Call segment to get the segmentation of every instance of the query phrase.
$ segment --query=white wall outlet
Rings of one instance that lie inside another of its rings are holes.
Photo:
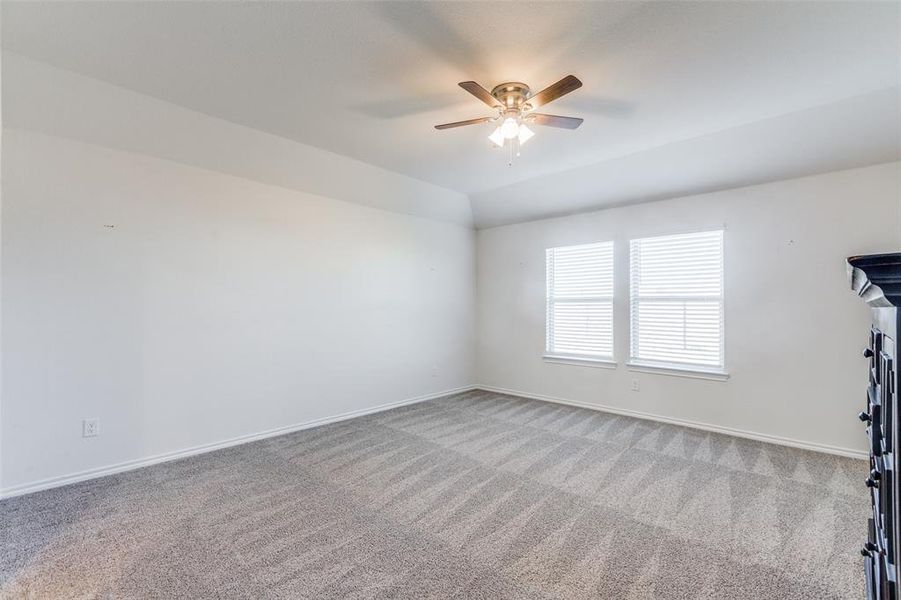
[[[92,437],[96,437],[100,435],[100,427],[98,418],[88,418],[83,420],[82,427],[82,434],[84,438]]]
[[[631,385],[631,390],[635,392],[641,391],[640,390],[640,385],[638,380],[637,379],[633,379]]]

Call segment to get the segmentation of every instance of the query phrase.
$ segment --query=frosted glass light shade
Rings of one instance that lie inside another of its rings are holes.
[[[536,134],[524,124],[519,126],[518,138],[520,145],[525,144],[529,140]]]
[[[501,127],[497,127],[494,131],[489,137],[489,139],[495,146],[499,147],[503,147],[505,140]]]
[[[505,139],[511,139],[516,138],[519,132],[520,126],[515,119],[508,117],[504,121],[500,127],[501,133]]]

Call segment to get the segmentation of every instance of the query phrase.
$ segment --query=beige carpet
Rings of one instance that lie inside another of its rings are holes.
[[[785,448],[641,420],[483,392],[463,394],[0,503],[0,598],[408,598],[528,599],[532,598],[849,600],[863,597],[862,561],[857,551],[864,537],[867,502],[864,462]]]

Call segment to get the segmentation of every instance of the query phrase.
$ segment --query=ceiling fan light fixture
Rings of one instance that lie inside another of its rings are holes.
[[[518,135],[518,140],[520,145],[524,144],[532,138],[536,134],[524,124],[519,126]]]
[[[488,137],[492,145],[506,150],[508,165],[512,165],[514,156],[519,156],[521,146],[535,136],[533,130],[525,124],[570,129],[577,129],[584,120],[577,118],[531,112],[536,108],[547,104],[581,87],[583,83],[573,75],[569,75],[537,93],[532,93],[529,86],[520,82],[509,82],[498,85],[490,92],[474,81],[459,82],[459,86],[491,108],[497,111],[493,117],[480,117],[463,121],[441,124],[434,127],[439,130],[448,129],[488,122],[496,123],[492,132]]]
[[[507,117],[500,127],[501,132],[504,138],[510,140],[517,137],[519,134],[520,126],[516,119],[512,117]]]
[[[488,138],[491,142],[493,144],[498,147],[503,147],[505,139],[500,126],[499,126],[494,129],[492,134]]]

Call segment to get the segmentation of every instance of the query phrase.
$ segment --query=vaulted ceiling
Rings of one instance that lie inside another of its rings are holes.
[[[479,224],[483,226],[571,211],[895,160],[901,155],[901,5],[893,2],[629,2],[526,3],[388,2],[151,2],[75,3],[4,2],[2,42],[5,49],[217,117],[357,159],[470,195]],[[473,79],[488,87],[515,79],[539,89],[572,72],[585,86],[547,107],[547,112],[583,117],[586,123],[576,131],[541,128],[513,167],[506,166],[501,152],[488,148],[489,124],[436,132],[433,124],[489,115],[490,110],[455,85]]]

